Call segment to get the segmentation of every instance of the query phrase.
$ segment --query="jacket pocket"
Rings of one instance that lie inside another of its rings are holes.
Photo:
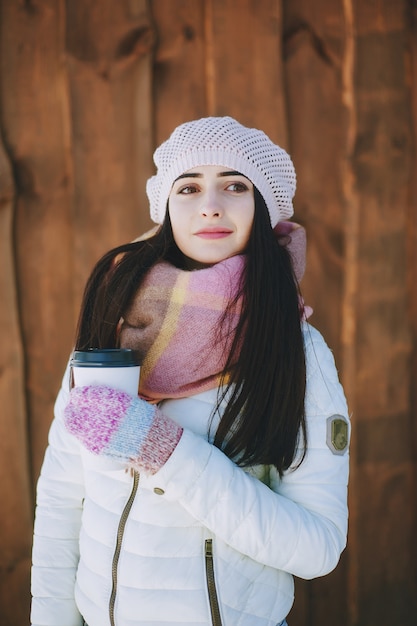
[[[209,601],[212,624],[214,626],[222,626],[222,624],[219,606],[214,569],[213,550],[213,540],[208,538],[205,542],[205,558],[206,580]]]

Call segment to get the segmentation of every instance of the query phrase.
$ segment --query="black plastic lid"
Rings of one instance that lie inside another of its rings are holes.
[[[112,349],[104,349],[92,348],[85,351],[74,351],[72,356],[71,363],[72,366],[81,367],[124,367],[137,366],[141,364],[139,353],[134,350],[126,348]]]

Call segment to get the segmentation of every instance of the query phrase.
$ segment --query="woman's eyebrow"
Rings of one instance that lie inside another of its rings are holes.
[[[178,180],[185,178],[201,178],[203,175],[200,173],[184,173],[176,178],[174,182],[175,182]]]
[[[182,174],[176,178],[174,182],[175,182],[181,179],[188,178],[202,178],[204,174],[197,172],[186,173]],[[217,174],[218,177],[239,176],[247,177],[240,172],[232,170],[225,170],[227,171],[222,171]]]
[[[232,176],[237,176],[235,175],[246,177],[244,178],[248,178],[241,173],[241,172],[231,170],[229,171],[223,171],[219,172],[217,176],[219,177]]]

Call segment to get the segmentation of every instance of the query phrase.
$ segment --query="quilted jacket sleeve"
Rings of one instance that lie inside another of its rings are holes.
[[[270,488],[238,467],[219,450],[186,429],[175,451],[162,469],[151,478],[151,486],[160,488],[156,491],[169,500],[176,500],[215,535],[238,551],[261,563],[306,579],[322,576],[334,569],[346,544],[347,514],[348,451],[342,454],[334,453],[326,443],[328,420],[337,415],[348,421],[348,413],[343,391],[339,383],[332,355],[320,334],[306,323],[304,332],[307,364],[307,390],[306,403],[308,438],[309,442],[307,455],[301,466],[287,472],[282,480],[272,471]]]
[[[62,421],[57,416],[50,428],[49,441],[37,487],[37,502],[34,531],[32,566],[32,598],[31,626],[80,626],[83,622],[74,602],[74,582],[79,556],[78,541],[84,492],[82,469],[78,443],[67,435]],[[55,416],[61,415],[68,400],[69,379],[66,372],[55,406]]]

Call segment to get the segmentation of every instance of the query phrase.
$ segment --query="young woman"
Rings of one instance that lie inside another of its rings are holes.
[[[293,602],[293,575],[308,579],[327,574],[335,567],[346,542],[349,421],[346,404],[331,353],[320,334],[306,322],[297,282],[297,233],[285,221],[291,216],[296,174],[289,156],[260,130],[246,128],[229,118],[206,118],[180,125],[155,153],[157,172],[147,183],[152,219],[161,226],[151,237],[112,250],[99,261],[87,284],[77,334],[76,349],[130,347],[140,351],[143,358],[139,395],[134,398],[112,388],[97,386],[69,389],[68,372],[64,378],[39,483],[33,557],[32,626],[220,626],[276,626],[284,623]]]

